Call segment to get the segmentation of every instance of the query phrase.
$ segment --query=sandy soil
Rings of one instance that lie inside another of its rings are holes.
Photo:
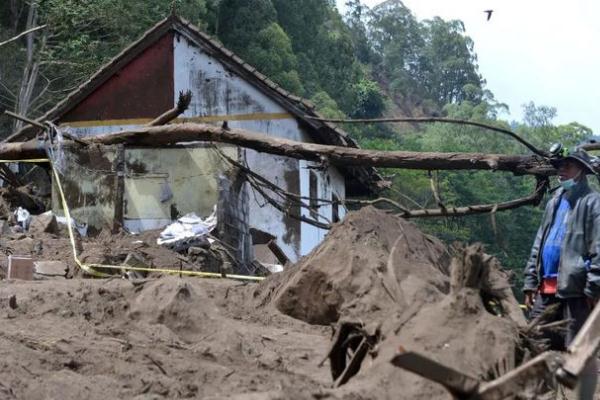
[[[217,398],[241,396],[251,393],[273,393],[259,398],[276,398],[278,393],[307,397],[328,386],[331,380],[327,366],[317,367],[329,344],[330,329],[322,326],[312,326],[264,308],[245,307],[252,304],[247,285],[235,281],[167,277],[135,285],[125,280],[75,280],[27,282],[0,282],[0,398],[37,399],[92,399]],[[17,307],[12,310],[9,300],[14,295]]]
[[[412,224],[371,207],[349,215],[342,224],[337,225],[317,249],[284,272],[271,276],[259,284],[227,280],[167,277],[132,282],[119,278],[104,280],[72,279],[20,282],[0,280],[0,399],[149,399],[172,398],[307,399],[451,399],[447,392],[438,385],[393,366],[389,362],[400,346],[418,352],[482,379],[493,379],[520,364],[519,328],[525,322],[499,264],[476,246],[453,252],[436,239],[423,234]],[[334,390],[329,355],[334,331],[346,323],[352,323],[369,338],[369,348],[357,374]],[[159,251],[156,260],[173,258],[149,244],[136,243],[140,238],[121,238],[122,244],[113,247],[114,240],[107,238],[88,244],[89,257],[123,257],[134,245],[148,254]],[[483,272],[475,283],[453,272],[468,264]],[[26,238],[10,240],[13,246]],[[489,301],[494,301],[496,309],[490,309]],[[44,245],[50,255],[52,247]]]

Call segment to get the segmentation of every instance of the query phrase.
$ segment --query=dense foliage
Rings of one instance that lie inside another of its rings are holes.
[[[370,10],[358,0],[347,0],[347,13],[341,16],[332,0],[179,0],[174,2],[178,13],[199,26],[288,90],[311,100],[324,115],[335,117],[371,118],[381,116],[409,116],[440,115],[489,123],[515,130],[544,149],[558,140],[572,146],[591,134],[588,128],[575,123],[564,126],[554,126],[555,109],[531,103],[525,106],[525,119],[519,123],[501,120],[505,106],[494,99],[478,69],[474,45],[461,21],[437,18],[420,22],[400,0],[389,0]],[[32,27],[47,23],[48,28],[0,48],[0,110],[6,108],[34,117],[42,113],[143,32],[171,12],[172,0],[5,0],[0,7],[0,41]],[[429,151],[472,151],[495,153],[526,153],[526,149],[505,137],[470,127],[435,124],[423,126],[401,125],[371,125],[347,127],[349,131],[364,147]],[[520,268],[524,263],[540,217],[540,209],[525,208],[496,215],[419,221],[428,231],[448,241],[482,241],[511,268]],[[441,172],[432,174],[446,206],[497,202],[524,196],[533,189],[534,180],[500,173],[478,172],[460,173]],[[381,171],[392,176],[394,184],[386,195],[412,208],[435,207],[428,173],[411,171]],[[16,128],[14,121],[3,119],[0,124],[4,135]]]

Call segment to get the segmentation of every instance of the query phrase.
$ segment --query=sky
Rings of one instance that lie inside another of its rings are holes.
[[[597,19],[600,15],[600,0],[402,0],[420,21],[437,15],[445,19],[460,19],[465,23],[466,34],[474,40],[480,72],[487,82],[486,87],[493,92],[497,100],[510,106],[510,114],[501,117],[511,120],[522,120],[522,105],[531,101],[539,105],[556,107],[558,115],[555,124],[561,124],[576,121],[592,129],[596,135],[600,134],[600,24]],[[372,7],[382,2],[381,0],[362,0],[367,6]],[[486,15],[483,10],[494,9],[490,22],[486,20]],[[343,12],[345,0],[336,0],[339,8]]]

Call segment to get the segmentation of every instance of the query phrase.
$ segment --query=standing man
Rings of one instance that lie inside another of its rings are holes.
[[[554,158],[550,161],[557,168],[561,187],[547,205],[525,269],[524,288],[526,306],[531,310],[531,318],[539,316],[548,305],[559,304],[559,310],[555,320],[570,319],[564,340],[557,341],[555,337],[550,337],[552,347],[556,350],[563,350],[570,344],[590,313],[600,296],[600,194],[589,187],[586,174],[595,173],[593,160],[584,150],[577,150],[569,154],[566,150],[562,150],[559,157]],[[596,364],[593,360],[582,375],[576,391],[579,400],[593,400],[597,379]]]

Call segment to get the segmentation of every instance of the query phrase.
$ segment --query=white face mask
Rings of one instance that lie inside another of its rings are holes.
[[[562,181],[560,181],[560,184],[565,191],[567,191],[571,190],[576,186],[578,181],[579,181],[581,174],[580,172],[578,175],[573,178]]]
[[[574,178],[573,178],[562,181],[560,181],[560,184],[565,191],[568,191],[575,187],[577,183]]]

